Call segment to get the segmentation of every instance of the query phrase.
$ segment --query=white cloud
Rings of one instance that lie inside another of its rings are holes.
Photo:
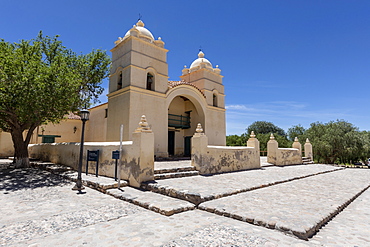
[[[226,105],[225,108],[229,110],[248,110],[248,108],[244,105]]]
[[[293,125],[301,124],[308,128],[310,124],[317,121],[326,122],[338,119],[350,119],[354,117],[349,109],[313,109],[310,105],[303,102],[287,101],[274,101],[272,102],[264,102],[248,105],[248,106],[240,104],[226,106],[227,135],[244,133],[247,126],[256,121],[269,121],[286,130]]]

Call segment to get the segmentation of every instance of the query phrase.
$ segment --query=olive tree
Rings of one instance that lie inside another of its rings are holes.
[[[53,37],[43,36],[41,31],[37,38],[29,41],[23,40],[17,43],[10,43],[0,39],[0,127],[3,131],[10,132],[15,150],[15,159],[16,167],[25,167],[29,166],[28,146],[33,132],[37,126],[50,122],[57,123],[69,112],[74,112],[86,105],[92,100],[96,100],[103,91],[101,81],[108,76],[110,57],[103,51],[94,49],[91,53],[78,55],[62,45],[57,36]]]
[[[360,132],[359,129],[352,124],[343,120],[338,120],[336,121],[331,121],[324,124],[320,122],[312,123],[310,128],[307,130],[306,134],[313,146],[314,155],[316,160],[330,164],[335,163],[345,163],[354,162],[361,159],[365,159],[368,154],[369,156],[369,136],[367,132]]]

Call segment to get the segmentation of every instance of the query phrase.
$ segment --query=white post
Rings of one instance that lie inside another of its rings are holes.
[[[120,185],[121,172],[122,156],[122,150],[123,128],[123,124],[121,124],[120,129],[120,142],[119,153],[118,170],[117,174],[118,184],[118,188],[119,190],[121,186]]]

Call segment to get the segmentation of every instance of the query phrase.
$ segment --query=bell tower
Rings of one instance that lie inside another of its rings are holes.
[[[214,68],[209,60],[205,58],[205,54],[201,51],[199,51],[197,59],[193,61],[189,69],[185,66],[180,77],[184,81],[193,84],[199,88],[206,96],[207,104],[210,106],[221,108],[225,108],[224,93],[224,86],[222,83],[222,78],[221,71],[218,67],[218,65]]]
[[[122,123],[124,126],[124,140],[131,140],[132,131],[134,132],[138,121],[141,115],[146,115],[148,121],[153,122],[154,118],[162,117],[167,117],[165,109],[163,115],[157,111],[155,115],[152,110],[153,106],[165,108],[165,103],[164,96],[168,88],[168,73],[167,54],[168,50],[164,48],[164,43],[160,37],[156,40],[152,34],[140,19],[131,29],[127,31],[124,37],[119,37],[112,50],[112,62],[109,81],[107,132],[107,141],[119,141],[119,128]],[[153,127],[153,133],[160,132],[155,125]]]
[[[205,54],[201,51],[199,51],[197,59],[193,61],[189,69],[185,66],[180,77],[184,81],[194,85],[202,91],[205,96],[207,105],[207,117],[205,120],[204,128],[210,145],[226,145],[226,135],[225,100],[224,87],[222,80],[221,70],[217,66],[214,68],[209,60],[205,58]]]

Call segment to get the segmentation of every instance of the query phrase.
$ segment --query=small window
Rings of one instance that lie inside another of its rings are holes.
[[[105,109],[105,118],[109,117],[108,116],[108,109],[109,108]]]
[[[120,72],[117,84],[117,90],[121,89],[122,87],[122,72]]]
[[[217,96],[214,92],[213,97],[213,106],[217,107],[217,105],[218,107]]]
[[[37,136],[42,137],[42,143],[55,143],[55,138],[59,138],[62,136],[58,135],[39,135]]]
[[[147,75],[146,88],[148,90],[153,90],[154,92],[154,76],[152,74],[148,73]]]

